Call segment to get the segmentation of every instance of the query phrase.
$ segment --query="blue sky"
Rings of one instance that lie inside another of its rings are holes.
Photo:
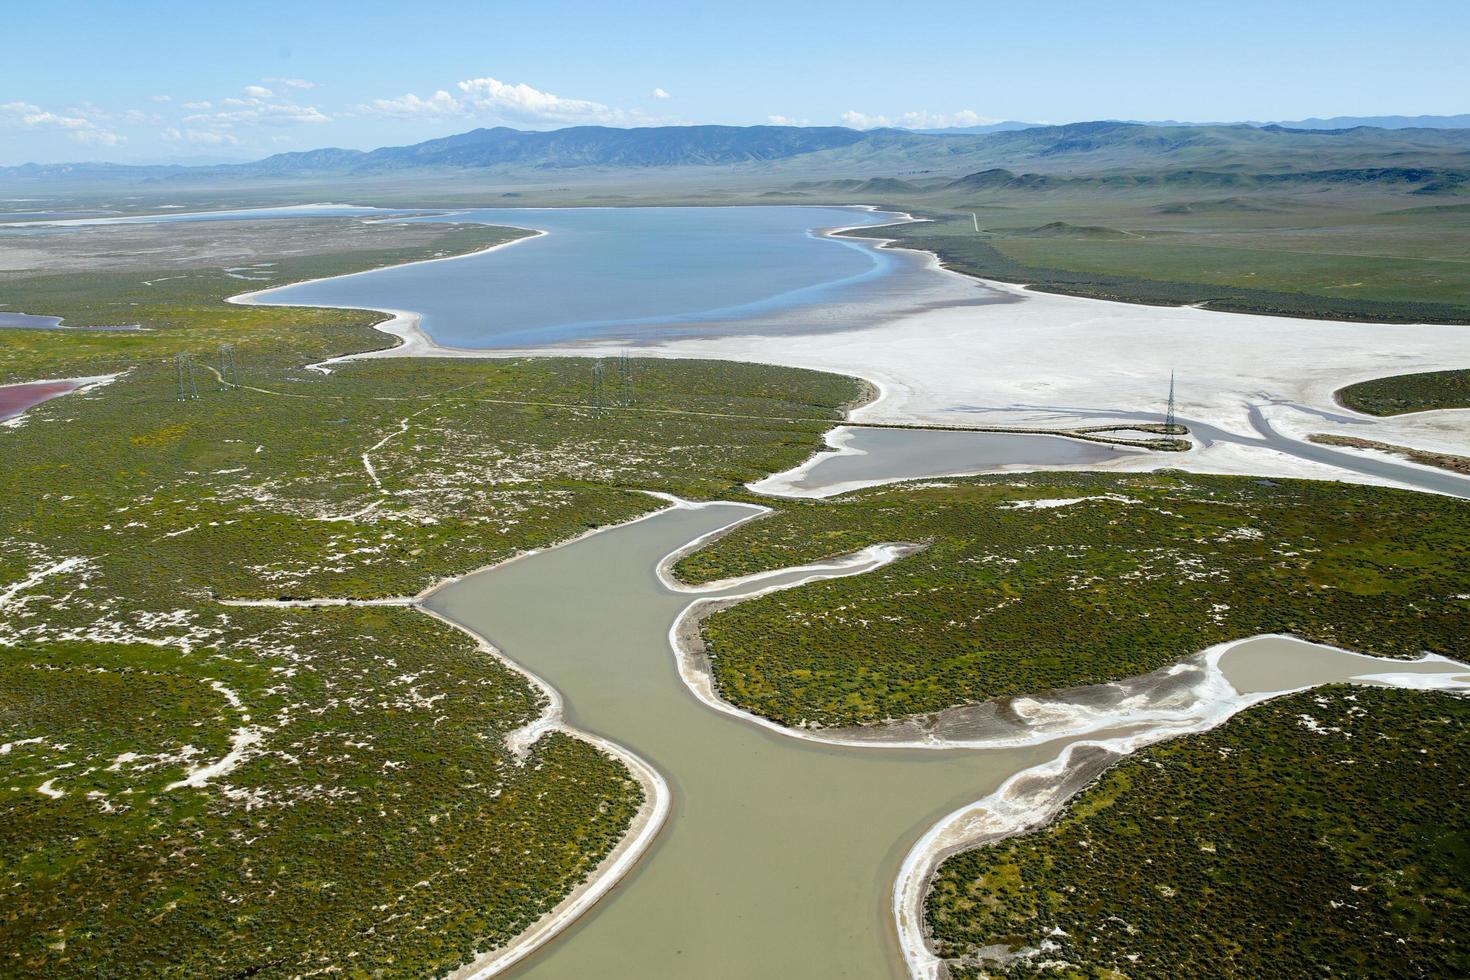
[[[944,126],[1004,119],[1056,122],[1101,119],[1265,120],[1337,115],[1448,114],[1470,111],[1470,1],[1398,2],[1151,2],[842,2],[541,0],[521,3],[363,2],[84,2],[19,0],[3,13],[5,60],[0,79],[0,164],[86,160],[165,161],[248,159],[286,150],[402,144],[491,124],[540,129],[583,123],[641,125],[685,123]]]

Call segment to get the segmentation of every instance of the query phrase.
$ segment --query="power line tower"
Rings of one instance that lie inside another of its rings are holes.
[[[188,352],[180,352],[174,356],[174,363],[176,375],[176,397],[178,401],[183,401],[197,398],[198,394],[193,372],[192,361]]]
[[[1165,419],[1165,434],[1174,434],[1176,424],[1175,403],[1175,378],[1174,373],[1171,369],[1168,398]]]
[[[604,406],[604,379],[605,369],[602,359],[595,359],[592,366],[592,392],[591,403],[595,413],[601,416]]]
[[[219,350],[219,373],[221,382],[228,387],[238,388],[239,384],[235,358],[235,347],[231,344],[221,344]]]
[[[625,406],[631,406],[634,401],[634,379],[633,364],[628,352],[624,350],[621,354],[619,361],[619,368],[622,385],[622,394],[621,403]]]

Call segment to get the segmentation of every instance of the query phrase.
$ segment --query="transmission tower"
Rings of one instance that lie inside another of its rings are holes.
[[[624,349],[619,360],[619,368],[622,385],[622,398],[621,403],[625,406],[631,406],[634,401],[634,381],[633,364],[628,352]]]
[[[239,384],[235,358],[235,350],[233,344],[221,344],[219,350],[219,373],[221,382],[226,386],[238,388]]]
[[[604,407],[604,394],[603,390],[604,378],[604,365],[601,359],[593,361],[592,370],[592,394],[591,403],[595,413],[600,415]]]
[[[1175,418],[1175,383],[1174,372],[1171,370],[1168,398],[1165,419],[1165,434],[1174,434],[1176,422]]]
[[[198,398],[198,394],[193,372],[192,362],[190,356],[187,352],[180,352],[174,356],[174,362],[176,373],[176,394],[177,400],[181,401]]]

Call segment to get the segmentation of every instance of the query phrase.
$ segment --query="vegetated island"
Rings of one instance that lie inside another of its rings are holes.
[[[873,572],[756,598],[707,617],[701,630],[721,695],[738,706],[786,725],[851,726],[934,712],[958,705],[1132,677],[1171,664],[1208,646],[1260,633],[1281,633],[1378,655],[1417,657],[1427,649],[1461,660],[1469,656],[1470,510],[1459,499],[1342,483],[1165,473],[1130,475],[1038,473],[1029,475],[919,482],[782,505],[780,512],[741,527],[676,565],[681,577],[701,582],[815,561],[887,541],[928,542],[926,549]]]
[[[1470,972],[1470,948],[1463,939],[1470,924],[1470,821],[1463,803],[1470,784],[1470,700],[1456,694],[1335,686],[1289,696],[1249,709],[1214,731],[1184,737],[1142,750],[1107,771],[1046,828],[955,855],[938,869],[924,909],[932,943],[954,978],[1062,976],[1309,976],[1445,977]]]
[[[1335,393],[1337,400],[1349,409],[1375,416],[1389,416],[1433,410],[1470,408],[1470,369],[1416,373],[1379,378],[1348,385]]]

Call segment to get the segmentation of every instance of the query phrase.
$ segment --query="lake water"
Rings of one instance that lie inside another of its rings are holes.
[[[45,401],[75,391],[79,385],[76,381],[46,381],[0,386],[0,422],[22,414],[28,409]]]
[[[825,497],[873,484],[904,480],[1001,472],[1040,467],[1088,467],[1145,451],[1120,446],[1048,435],[854,427],[839,427],[830,439],[838,451],[819,454],[800,467],[750,485],[752,490],[777,495]]]
[[[268,290],[257,300],[274,305],[322,305],[411,310],[423,314],[422,329],[440,345],[476,349],[514,348],[600,339],[650,341],[726,328],[734,322],[756,330],[762,318],[781,314],[785,329],[821,329],[833,324],[834,311],[908,291],[902,275],[924,264],[922,256],[880,249],[871,241],[823,236],[820,229],[883,223],[897,218],[863,209],[820,207],[648,207],[607,209],[492,209],[465,211],[413,220],[508,225],[546,231],[544,235],[479,255],[403,266]],[[971,301],[981,301],[987,292],[977,284],[945,283]],[[922,284],[933,292],[932,275]]]

